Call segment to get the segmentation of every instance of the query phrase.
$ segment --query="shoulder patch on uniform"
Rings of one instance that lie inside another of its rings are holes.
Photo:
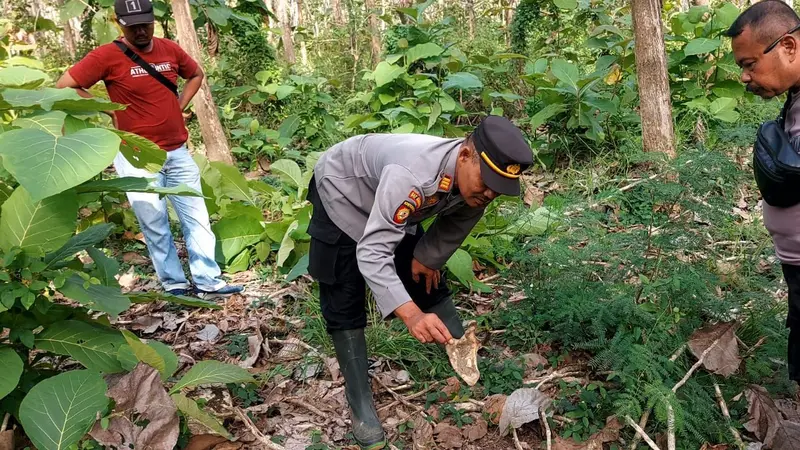
[[[408,196],[411,200],[412,200],[416,207],[417,208],[419,208],[422,204],[422,198],[420,194],[415,190],[411,190]]]
[[[396,224],[401,225],[405,224],[408,218],[417,208],[411,202],[407,201],[403,201],[403,203],[398,207],[393,216],[393,220]]]
[[[438,189],[442,191],[449,191],[451,187],[452,179],[450,175],[444,175],[441,180],[439,184]]]

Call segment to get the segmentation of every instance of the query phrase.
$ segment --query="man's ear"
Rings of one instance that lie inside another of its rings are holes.
[[[797,47],[800,43],[797,38],[793,35],[788,35],[783,40],[782,45],[789,59],[789,62],[792,63],[798,58],[798,52],[800,49]]]
[[[466,144],[462,145],[459,151],[458,158],[465,161],[471,158],[473,150],[469,145],[465,143]]]

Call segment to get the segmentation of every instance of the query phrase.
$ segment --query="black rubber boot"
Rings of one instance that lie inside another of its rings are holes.
[[[459,339],[464,336],[465,331],[463,327],[461,319],[455,307],[451,297],[447,297],[445,300],[424,311],[427,313],[433,313],[437,315],[447,328],[454,339]]]
[[[332,338],[341,372],[345,380],[345,387],[346,397],[351,410],[353,433],[355,438],[362,450],[374,450],[383,449],[386,445],[385,436],[374,405],[369,377],[365,334],[363,329],[356,329],[330,332]]]

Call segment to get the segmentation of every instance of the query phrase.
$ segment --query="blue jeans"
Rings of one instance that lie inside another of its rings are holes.
[[[164,290],[186,289],[190,287],[178,257],[170,228],[166,200],[156,194],[142,193],[126,193],[144,235],[153,265]],[[227,284],[220,277],[221,271],[215,260],[216,239],[211,229],[208,212],[203,198],[168,195],[169,199],[180,221],[189,257],[189,265],[194,283],[197,288],[204,291],[216,291]],[[121,153],[116,156],[113,164],[119,177],[140,177],[152,179],[151,185],[161,187],[173,187],[183,183],[198,192],[202,192],[199,169],[185,145],[167,153],[167,159],[159,173],[153,173],[132,166]]]

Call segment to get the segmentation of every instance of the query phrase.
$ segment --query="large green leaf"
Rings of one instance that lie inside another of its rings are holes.
[[[46,198],[40,201],[34,201],[24,187],[17,187],[9,198],[3,203],[0,218],[0,249],[7,251],[15,245],[32,252],[48,252],[58,249],[74,235],[78,205],[77,195],[72,191],[67,191],[61,194]]]
[[[152,141],[136,134],[120,130],[110,130],[120,137],[119,150],[132,166],[138,169],[143,169],[153,173],[158,172],[167,160],[167,153]]]
[[[559,8],[567,10],[572,10],[576,8],[578,4],[576,0],[553,0],[553,3]]]
[[[246,179],[236,167],[220,162],[210,162],[210,165],[214,170],[208,172],[208,181],[211,186],[215,188],[217,195],[227,196],[234,200],[246,201],[251,204],[255,204],[255,202]]]
[[[441,55],[444,51],[444,49],[438,45],[432,42],[421,44],[419,44],[412,47],[406,52],[406,64],[409,65],[418,60]]]
[[[405,73],[405,69],[402,67],[382,61],[378,65],[372,74],[378,88],[393,81]]]
[[[77,193],[102,192],[131,192],[154,193],[161,195],[170,195],[194,197],[203,197],[202,193],[198,192],[184,184],[168,188],[164,187],[151,187],[148,179],[135,177],[123,177],[121,178],[89,181],[78,186],[75,189]]]
[[[282,138],[292,138],[295,134],[299,128],[301,124],[301,118],[297,115],[292,115],[284,119],[278,129],[279,135]]]
[[[447,269],[465,286],[471,289],[475,289],[484,292],[491,292],[491,288],[478,281],[473,272],[473,260],[471,255],[463,249],[458,249],[449,259],[446,264]]]
[[[230,434],[218,420],[198,407],[197,403],[179,392],[171,395],[172,398],[176,406],[184,415],[197,421],[215,433],[228,439],[233,439]]]
[[[98,97],[86,98],[79,96],[74,89],[64,88],[66,89],[45,88],[38,90],[16,89],[9,88],[0,92],[4,101],[12,108],[37,109],[43,109],[48,111],[52,109],[65,110],[75,112],[94,112],[125,109],[125,106]]]
[[[120,140],[115,134],[100,128],[82,130],[68,136],[56,136],[41,130],[29,129],[13,130],[0,135],[0,153],[3,157],[4,166],[30,194],[33,200],[37,201],[64,191],[88,180],[106,168],[112,162],[118,151]]]
[[[61,111],[52,111],[48,112],[44,112],[16,119],[13,121],[14,126],[25,129],[37,129],[54,135],[55,136],[61,136],[67,114]]]
[[[299,226],[299,222],[295,220],[289,226],[286,232],[281,241],[281,244],[277,256],[277,263],[279,267],[282,267],[290,255],[292,251],[295,247],[295,243],[291,236],[292,232],[294,232]]]
[[[115,317],[130,308],[131,302],[127,297],[121,294],[119,288],[93,284],[89,284],[88,288],[84,287],[84,280],[76,274],[66,280],[65,284],[58,290],[65,296],[82,304],[87,307],[97,311],[101,311],[106,313],[112,317]]]
[[[50,266],[72,256],[78,252],[105,240],[111,233],[114,227],[113,224],[104,223],[93,226],[78,234],[71,237],[62,247],[55,251],[46,255],[44,261]]]
[[[147,346],[158,354],[164,362],[164,371],[160,373],[162,381],[166,381],[174,374],[178,367],[179,362],[177,356],[167,345],[155,340],[151,340],[146,344],[141,344]],[[120,348],[118,355],[118,359],[123,368],[127,371],[132,371],[140,361],[146,362],[135,355],[133,348],[130,345],[126,344]]]
[[[117,331],[110,329],[97,327],[80,321],[67,320],[55,323],[37,335],[35,345],[37,349],[72,357],[88,369],[108,373],[117,373],[123,370],[117,358],[118,350],[126,343],[124,337]]]
[[[298,188],[302,185],[302,171],[299,166],[295,161],[287,159],[281,159],[271,164],[270,169],[278,173],[281,177],[283,181],[293,187]]]
[[[154,368],[160,373],[163,379],[167,377],[166,372],[166,364],[163,357],[152,347],[140,341],[138,337],[129,331],[125,330],[121,330],[124,338],[138,360]]]
[[[437,119],[441,116],[442,110],[442,106],[439,102],[435,102],[431,107],[431,112],[428,121],[427,130],[430,130],[436,123]]]
[[[49,75],[39,70],[21,66],[0,68],[0,87],[27,89],[33,89],[50,80]]]
[[[115,277],[119,272],[120,266],[117,260],[106,256],[101,250],[94,247],[88,247],[86,250],[91,258],[94,262],[96,267],[92,274],[96,278],[100,280],[104,286],[119,288],[120,286]]]
[[[445,90],[454,89],[460,89],[464,90],[471,89],[479,89],[483,87],[483,84],[477,76],[471,73],[465,72],[459,72],[448,75],[441,88]]]
[[[100,44],[106,44],[111,42],[119,35],[119,31],[112,20],[106,15],[106,11],[101,9],[100,12],[96,13],[92,19],[92,29],[96,41]]]
[[[230,8],[224,7],[207,7],[205,9],[207,16],[211,21],[220,26],[224,27],[228,25],[228,20],[230,17],[232,12]]]
[[[737,103],[737,99],[724,97],[715,100],[709,107],[709,113],[717,119],[727,122],[736,122],[739,118],[739,113],[735,109]]]
[[[720,39],[697,38],[687,43],[683,50],[685,55],[688,56],[697,55],[711,52],[717,49],[721,44]]]
[[[87,370],[78,370],[60,374],[45,380],[34,386],[22,401],[19,410],[19,419],[27,436],[39,450],[62,450],[70,447],[84,437],[94,424],[98,416],[105,413],[109,403],[106,393],[107,385],[100,374]]]
[[[225,263],[229,262],[247,247],[254,244],[259,241],[260,237],[264,232],[264,229],[258,220],[247,216],[240,216],[232,218],[225,217],[212,226],[217,239],[217,243],[219,247],[219,252]]]
[[[80,16],[86,8],[86,4],[81,0],[70,0],[65,2],[61,9],[59,16],[61,21],[65,22],[72,18]]]
[[[574,64],[562,59],[554,59],[551,63],[551,70],[554,76],[560,81],[572,89],[573,93],[577,93],[579,88],[578,85],[580,75],[578,67]]]
[[[245,249],[239,254],[234,257],[226,266],[226,272],[233,274],[245,271],[248,269],[252,254],[251,249]]]
[[[558,103],[560,104],[550,104],[546,106],[531,117],[530,123],[532,129],[536,129],[547,122],[551,118],[556,115],[566,110],[568,106]]]
[[[18,384],[23,371],[23,362],[19,355],[10,347],[5,346],[0,349],[0,366],[4,367],[0,374],[0,399],[2,399],[14,390]]]
[[[729,28],[740,14],[739,8],[732,3],[728,2],[715,10],[714,15],[714,29],[721,30]]]
[[[172,389],[169,393],[175,393],[185,388],[189,388],[201,385],[219,383],[249,383],[255,381],[252,376],[248,371],[237,366],[216,361],[201,361],[194,365],[181,379]]]
[[[131,302],[139,304],[144,303],[150,303],[158,301],[164,301],[173,304],[192,307],[215,309],[222,309],[222,306],[216,303],[193,297],[172,295],[167,293],[151,292],[146,293],[129,293],[127,296]]]
[[[535,210],[529,211],[520,217],[505,230],[506,234],[524,236],[535,236],[544,234],[555,222],[555,218],[551,212],[545,207],[540,207]]]

